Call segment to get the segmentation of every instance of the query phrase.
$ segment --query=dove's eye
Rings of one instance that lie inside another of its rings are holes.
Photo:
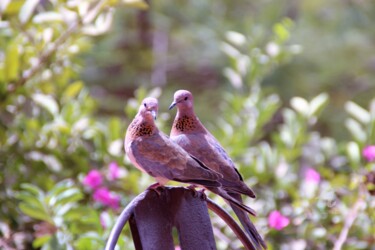
[[[144,102],[144,107],[148,108],[147,107],[146,102],[145,104]]]
[[[188,98],[189,97],[185,97],[184,100],[186,101]]]

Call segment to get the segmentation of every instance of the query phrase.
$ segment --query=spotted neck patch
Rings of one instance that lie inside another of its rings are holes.
[[[199,128],[199,122],[195,119],[193,117],[189,117],[189,116],[184,115],[175,120],[173,125],[176,130],[181,132],[185,132],[194,131],[198,128]]]
[[[145,122],[141,122],[143,123],[135,123],[131,124],[131,134],[135,137],[145,136],[149,136],[152,135],[154,130],[152,125]]]

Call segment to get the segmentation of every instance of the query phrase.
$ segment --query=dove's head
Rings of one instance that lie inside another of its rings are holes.
[[[138,113],[141,115],[146,119],[156,120],[156,118],[158,110],[158,101],[156,98],[148,97],[142,101],[142,102],[139,108],[139,109]]]
[[[172,103],[169,108],[170,109],[175,108],[173,107],[177,106],[178,110],[193,110],[193,96],[190,91],[184,90],[177,90],[174,95],[174,99]]]

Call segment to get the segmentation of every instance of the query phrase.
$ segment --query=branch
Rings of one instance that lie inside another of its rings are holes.
[[[99,13],[102,7],[107,0],[101,0],[90,10],[82,20],[78,18],[76,22],[74,23],[50,45],[45,47],[45,48],[41,53],[40,57],[38,58],[38,62],[33,65],[28,69],[23,72],[21,77],[15,84],[8,87],[8,92],[10,93],[15,91],[17,87],[23,85],[37,73],[42,69],[44,65],[48,60],[66,40],[70,37],[72,33],[76,32],[82,24],[87,24],[94,20]]]
[[[363,195],[360,195],[358,199],[353,206],[346,217],[345,223],[343,228],[337,241],[335,242],[333,250],[341,250],[343,245],[347,238],[348,234],[349,231],[356,218],[358,215],[359,210],[363,207],[364,203],[364,199]]]

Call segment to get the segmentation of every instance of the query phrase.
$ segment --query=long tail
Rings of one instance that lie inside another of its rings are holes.
[[[254,216],[256,216],[256,212],[251,208],[247,206],[242,203],[242,200],[238,200],[233,197],[233,196],[228,194],[225,190],[221,188],[211,187],[207,187],[205,188],[216,194],[220,196],[232,205],[239,209],[244,210]]]
[[[241,223],[250,239],[256,247],[256,249],[262,250],[263,249],[267,249],[267,245],[259,234],[253,223],[251,221],[246,212],[231,202],[230,201],[230,205]],[[232,193],[227,194],[229,195],[238,202],[242,203],[242,199],[240,194]]]

